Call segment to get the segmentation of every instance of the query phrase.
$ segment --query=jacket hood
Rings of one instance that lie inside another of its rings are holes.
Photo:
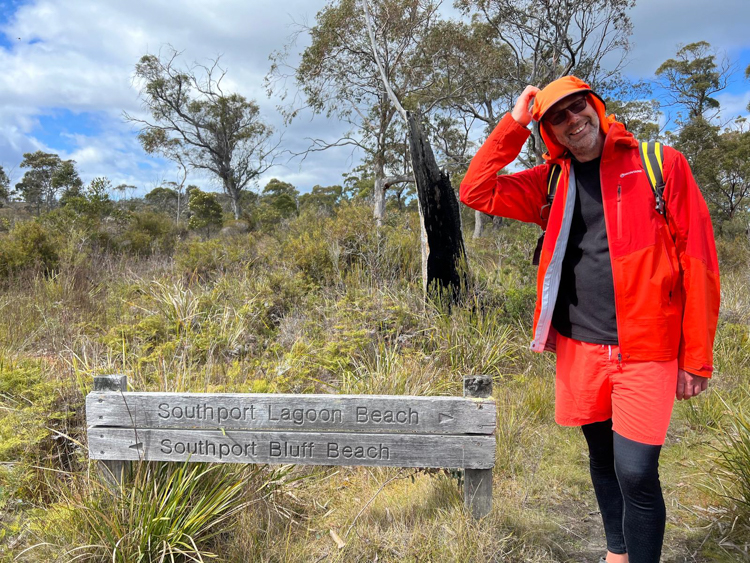
[[[542,121],[544,114],[553,106],[562,99],[575,93],[584,92],[588,93],[588,102],[595,110],[599,118],[601,131],[607,135],[612,124],[618,123],[614,115],[607,116],[605,104],[601,97],[591,90],[590,86],[575,76],[565,76],[550,83],[536,95],[531,111],[533,120],[539,122],[540,132],[548,151],[544,156],[545,160],[555,160],[563,156],[568,151],[565,147],[559,144],[550,126]],[[622,126],[624,134],[633,138],[631,134]]]

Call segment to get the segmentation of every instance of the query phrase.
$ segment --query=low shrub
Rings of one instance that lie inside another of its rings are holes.
[[[57,249],[59,245],[51,231],[36,220],[18,223],[6,234],[0,235],[0,277],[4,277],[22,270],[35,269],[46,271],[52,270],[57,266],[59,258]]]
[[[165,215],[151,211],[132,212],[127,219],[127,226],[117,239],[120,248],[132,254],[140,256],[147,256],[154,253],[172,253],[179,233],[173,221]]]
[[[69,386],[62,386],[60,381],[52,376],[44,364],[38,361],[26,360],[18,362],[0,355],[0,512],[14,507],[49,499],[48,480],[40,477],[46,466],[56,470],[71,468],[76,452],[74,442],[67,438],[69,422],[74,418],[80,405],[70,405],[71,397],[75,396],[75,390]]]
[[[247,270],[253,267],[258,258],[256,244],[260,236],[254,233],[247,235],[238,235],[228,238],[203,240],[191,239],[178,243],[175,252],[175,261],[178,271],[184,275],[195,276],[206,281],[216,274],[226,273],[230,271]]]

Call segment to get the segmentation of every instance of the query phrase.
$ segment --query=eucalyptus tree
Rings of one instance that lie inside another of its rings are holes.
[[[711,49],[711,45],[704,40],[679,47],[676,56],[663,62],[655,72],[669,100],[669,105],[674,105],[686,113],[681,115],[683,124],[699,117],[710,119],[716,116],[720,107],[719,101],[713,96],[727,87],[732,68],[729,60]]]
[[[634,0],[457,0],[455,5],[475,22],[481,22],[489,27],[482,32],[486,42],[503,49],[504,74],[514,98],[529,84],[541,87],[562,76],[574,74],[586,81],[598,92],[605,94],[621,82],[621,70],[630,47],[629,38],[632,32],[632,24],[627,12],[636,4]],[[540,136],[536,130],[531,138],[532,160],[540,164],[543,150]]]
[[[272,67],[267,78],[268,91],[285,94],[286,78],[293,78],[298,88],[298,95],[283,110],[288,121],[297,118],[305,108],[318,115],[333,117],[348,127],[345,133],[334,138],[312,138],[306,153],[344,146],[362,149],[365,161],[371,166],[374,178],[373,213],[379,225],[384,218],[386,190],[394,184],[413,181],[413,177],[402,168],[403,156],[406,152],[404,125],[396,120],[396,110],[385,89],[376,58],[380,58],[386,79],[397,99],[407,107],[430,86],[423,81],[426,72],[417,65],[425,60],[419,56],[422,43],[439,17],[437,0],[371,0],[369,8],[377,38],[376,51],[372,48],[367,31],[363,4],[358,0],[332,0],[317,14],[315,26],[301,26],[299,34],[309,35],[310,45],[303,50],[298,66],[293,67],[288,63],[294,39],[283,52],[272,54]]]
[[[259,176],[272,167],[279,152],[280,141],[272,142],[273,130],[261,117],[257,103],[237,93],[226,92],[222,83],[227,72],[219,66],[218,59],[207,66],[195,64],[189,67],[179,67],[179,52],[171,50],[166,56],[144,55],[135,67],[135,77],[140,89],[141,102],[150,116],[146,118],[125,114],[126,119],[140,126],[139,139],[146,152],[159,154],[177,163],[207,172],[220,180],[223,190],[231,200],[235,218],[240,218],[242,195]]]
[[[212,192],[205,192],[197,188],[190,190],[188,205],[190,213],[190,217],[188,221],[188,229],[193,230],[202,231],[206,238],[210,236],[213,228],[220,229],[223,223],[222,210],[221,206],[217,200],[216,194]]]
[[[71,160],[63,160],[56,154],[37,151],[33,153],[26,153],[19,167],[28,169],[20,181],[15,187],[15,191],[22,195],[24,200],[35,207],[38,215],[43,207],[49,210],[56,204],[58,192],[79,192],[82,186],[82,182],[75,167],[75,162]]]
[[[679,47],[674,57],[668,59],[655,71],[669,100],[667,104],[678,108],[677,131],[670,133],[674,144],[686,157],[709,205],[715,219],[732,220],[738,213],[749,209],[750,195],[750,135],[744,120],[738,120],[734,125],[723,132],[715,119],[721,111],[720,102],[714,96],[725,88],[735,68],[730,60],[713,50],[708,42],[700,41]]]
[[[506,46],[493,41],[493,28],[486,23],[479,20],[469,23],[463,21],[445,20],[434,26],[424,45],[423,56],[432,63],[424,66],[429,74],[425,82],[430,84],[431,91],[425,95],[431,103],[431,111],[428,119],[438,158],[454,180],[463,177],[476,147],[474,140],[478,128],[485,138],[513,103],[514,87],[508,62],[511,54]],[[475,210],[474,215],[474,238],[481,236],[485,215]]]

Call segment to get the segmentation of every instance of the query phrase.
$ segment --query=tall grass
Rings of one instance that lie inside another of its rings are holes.
[[[464,302],[448,310],[424,301],[420,279],[419,228],[416,213],[392,213],[381,230],[373,229],[370,208],[349,203],[332,213],[308,213],[263,231],[207,240],[181,240],[174,252],[140,258],[103,252],[100,246],[82,249],[80,232],[62,246],[54,270],[16,271],[5,280],[0,302],[0,428],[5,444],[0,449],[0,560],[29,561],[180,561],[219,559],[230,561],[432,561],[575,562],[599,560],[603,546],[580,433],[554,426],[554,357],[528,351],[536,269],[528,263],[537,233],[534,227],[510,223],[467,245],[472,276]],[[93,374],[126,373],[134,390],[460,395],[462,375],[491,374],[498,408],[495,510],[478,524],[465,514],[455,479],[416,472],[380,488],[396,474],[392,469],[339,468],[312,472],[197,465],[143,464],[128,486],[115,495],[88,478],[82,400]],[[723,303],[716,345],[716,372],[707,395],[677,405],[662,465],[663,482],[671,502],[665,561],[714,561],[710,546],[725,540],[740,546],[750,543],[739,531],[746,520],[747,379],[750,374],[748,274],[735,252],[726,252],[733,260],[722,280]],[[694,495],[678,484],[716,476],[712,491]],[[344,537],[343,550],[331,540],[331,529]],[[718,531],[702,530],[713,519]]]
[[[725,399],[720,399],[725,409],[725,415],[716,431],[718,442],[716,449],[716,463],[710,474],[710,488],[722,499],[725,510],[720,512],[722,522],[718,524],[724,538],[724,543],[729,540],[744,542],[746,547],[750,544],[750,386],[745,382],[741,387],[741,400],[729,402]],[[737,547],[734,542],[730,541],[727,544]]]
[[[265,466],[235,466],[186,463],[141,462],[137,464],[132,479],[126,481],[120,489],[112,490],[93,481],[60,504],[65,517],[59,518],[57,529],[37,531],[46,540],[19,553],[18,560],[37,561],[50,557],[57,561],[111,561],[119,563],[160,563],[168,561],[201,561],[218,557],[221,540],[231,534],[238,514],[261,502],[286,475],[289,467],[270,472]]]

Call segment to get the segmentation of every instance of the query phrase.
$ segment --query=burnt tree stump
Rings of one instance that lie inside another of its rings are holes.
[[[439,169],[433,151],[420,123],[412,112],[407,112],[410,151],[413,170],[428,243],[427,274],[426,284],[428,297],[439,298],[446,293],[452,303],[458,302],[466,291],[468,279],[465,248],[461,228],[459,203],[447,173]]]

